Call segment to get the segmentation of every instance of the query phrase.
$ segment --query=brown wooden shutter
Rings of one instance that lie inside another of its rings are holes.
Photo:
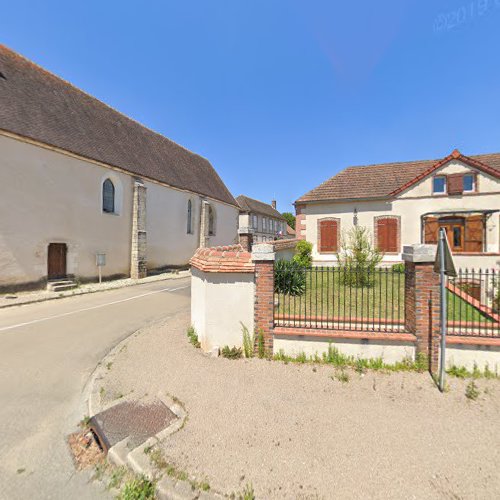
[[[452,174],[447,176],[448,192],[449,195],[455,195],[462,194],[463,192],[463,174]]]
[[[338,225],[337,221],[333,220],[325,220],[320,222],[320,252],[338,252]]]
[[[479,215],[475,216],[470,216],[465,219],[465,252],[483,252],[483,233],[484,229],[483,220],[483,216]]]
[[[377,221],[377,247],[379,251],[385,252],[396,253],[399,251],[398,246],[398,223],[397,219],[393,218],[379,218]]]
[[[424,224],[424,243],[429,244],[437,244],[438,240],[439,224],[437,218],[433,217],[426,217]]]

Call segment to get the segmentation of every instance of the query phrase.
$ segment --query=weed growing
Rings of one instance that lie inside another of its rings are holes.
[[[155,497],[155,484],[144,476],[140,476],[139,478],[135,478],[130,480],[126,482],[122,489],[118,498],[120,500],[153,500]]]
[[[155,448],[149,452],[149,456],[151,463],[155,466],[158,471],[162,471],[172,478],[178,481],[187,481],[194,490],[209,491],[210,489],[210,485],[207,480],[200,481],[190,478],[189,474],[186,471],[179,468],[174,464],[167,461],[160,449]]]
[[[429,365],[428,357],[422,353],[418,353],[414,361],[411,357],[406,357],[402,360],[391,364],[384,362],[382,357],[374,358],[361,358],[347,355],[342,353],[334,346],[330,343],[327,350],[320,358],[317,354],[308,357],[305,353],[301,352],[296,356],[287,355],[282,349],[273,355],[272,359],[276,361],[280,361],[286,364],[291,363],[311,363],[332,365],[337,368],[353,368],[357,374],[363,375],[369,370],[389,372],[399,372],[404,371],[421,373],[427,370]],[[448,374],[459,378],[486,378],[490,379],[495,378],[500,378],[500,375],[497,370],[493,371],[486,365],[483,372],[475,364],[472,372],[463,367],[452,366],[447,371]]]
[[[187,331],[187,334],[189,341],[194,347],[199,348],[201,347],[201,343],[199,341],[196,331],[193,326],[190,326]]]
[[[243,346],[243,351],[245,358],[249,358],[253,357],[254,353],[254,336],[250,334],[250,333],[247,327],[241,322],[240,322],[242,326]]]
[[[240,348],[235,346],[231,348],[227,345],[223,347],[221,351],[221,355],[225,358],[234,360],[236,359],[240,359],[243,355],[242,349]]]
[[[480,394],[480,391],[476,384],[472,379],[467,385],[466,387],[465,394],[466,398],[473,401],[477,400]]]
[[[480,370],[476,363],[475,363],[472,371],[462,366],[453,365],[445,371],[451,376],[463,379],[471,378],[472,379],[484,378],[489,379],[496,379],[500,378],[497,368],[493,371],[490,369],[488,364],[485,365],[484,371]]]
[[[264,335],[262,330],[259,330],[257,338],[257,347],[258,357],[262,359],[266,356],[266,352],[264,340]]]

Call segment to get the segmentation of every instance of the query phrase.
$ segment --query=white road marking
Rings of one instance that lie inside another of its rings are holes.
[[[166,288],[141,294],[131,297],[98,305],[90,307],[80,309],[56,315],[45,317],[30,321],[0,328],[0,332],[9,330],[33,324],[63,317],[79,313],[97,309],[133,300],[155,294],[163,292],[173,292],[184,289],[189,288],[189,284],[185,286],[179,287],[171,289],[172,288]]]

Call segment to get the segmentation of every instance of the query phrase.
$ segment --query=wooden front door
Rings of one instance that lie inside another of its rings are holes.
[[[65,278],[67,273],[66,272],[66,260],[67,248],[66,244],[62,243],[50,243],[48,249],[48,279],[51,280]]]
[[[457,218],[459,219],[448,219],[450,220],[442,219],[439,222],[439,226],[445,229],[450,248],[453,252],[463,252],[465,243],[465,225],[463,219]]]

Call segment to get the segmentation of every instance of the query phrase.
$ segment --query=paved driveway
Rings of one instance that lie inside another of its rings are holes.
[[[97,364],[114,345],[141,327],[189,308],[189,279],[184,278],[140,285],[123,289],[0,310],[0,419],[2,426],[0,446],[0,499],[50,498],[98,498],[105,495],[98,487],[88,483],[88,474],[75,473],[65,438],[70,432],[74,431],[83,415],[87,413],[84,401],[85,384]]]

